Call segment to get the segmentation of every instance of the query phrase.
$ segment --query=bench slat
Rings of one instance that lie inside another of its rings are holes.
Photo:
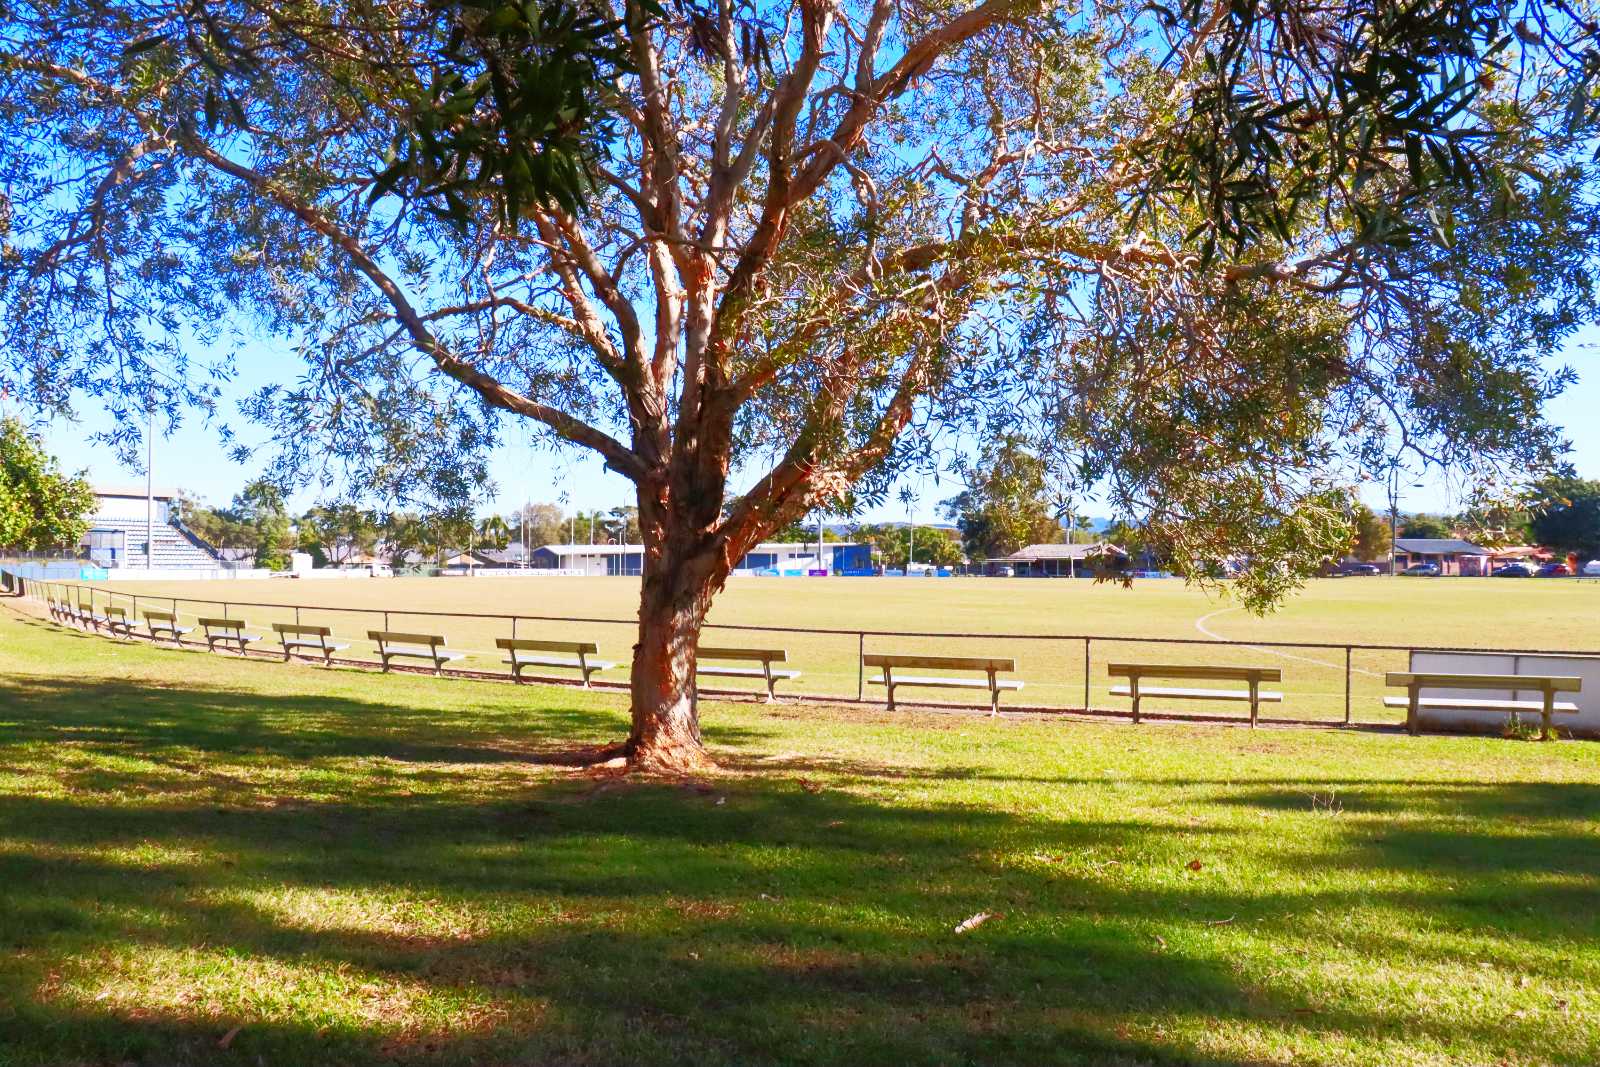
[[[738,648],[734,647],[698,647],[696,659],[753,660],[767,662],[787,662],[786,650],[782,649]]]
[[[443,649],[436,646],[424,647],[415,647],[387,644],[382,651],[385,656],[403,656],[430,659],[455,660],[464,658],[464,653]]]
[[[892,680],[893,686],[907,685],[925,687],[971,688],[985,690],[990,688],[988,680],[940,676],[911,676],[895,675]],[[996,679],[995,689],[1015,691],[1023,688],[1025,682],[1015,679]],[[883,685],[887,684],[882,677],[867,679],[870,684]]]
[[[1107,668],[1110,676],[1131,676],[1177,679],[1183,678],[1248,680],[1252,678],[1265,681],[1282,681],[1282,668],[1245,666],[1110,663]]]
[[[1011,658],[996,658],[869,653],[863,656],[864,665],[869,666],[895,668],[899,667],[986,671],[990,670],[1011,672],[1016,670],[1016,661]]]
[[[1417,685],[1423,688],[1530,690],[1562,692],[1581,692],[1582,678],[1574,676],[1521,675],[1427,672],[1388,672],[1386,676],[1386,685],[1393,687],[1406,687]]]
[[[561,659],[552,657],[513,657],[501,661],[507,665],[520,666],[543,666],[579,669],[586,667],[591,671],[610,669],[616,666],[616,662],[596,660]]]
[[[272,629],[279,634],[306,634],[324,637],[331,636],[332,632],[329,626],[317,626],[281,623],[272,623]]]
[[[1241,689],[1223,690],[1141,686],[1138,694],[1142,697],[1163,697],[1187,699],[1210,699],[1248,702],[1250,698],[1249,691]],[[1282,702],[1283,696],[1282,692],[1262,690],[1257,693],[1257,700],[1261,702]],[[1133,695],[1131,686],[1115,686],[1110,691],[1111,695],[1128,697]]]
[[[557,652],[591,655],[597,653],[597,644],[593,642],[551,641],[531,639],[500,638],[496,640],[496,647],[503,650]]]
[[[1543,701],[1495,700],[1484,700],[1467,698],[1421,697],[1418,702],[1419,707],[1437,710],[1531,712],[1539,713],[1544,709]],[[1409,698],[1401,696],[1385,696],[1383,702],[1386,708],[1409,709]],[[1553,712],[1575,714],[1580,712],[1578,705],[1565,701],[1555,701],[1552,707]]]
[[[697,674],[720,677],[765,678],[768,672],[758,668],[747,668],[697,665]],[[793,680],[801,676],[801,671],[790,669],[775,669],[770,671],[770,676],[775,679]]]
[[[438,635],[402,632],[368,631],[368,639],[383,644],[391,644],[426,646],[443,645],[447,642],[444,636]]]
[[[311,641],[291,638],[283,642],[284,646],[290,648],[307,648],[319,650],[326,649],[330,651],[345,650],[351,646],[347,643],[325,643],[318,641]]]

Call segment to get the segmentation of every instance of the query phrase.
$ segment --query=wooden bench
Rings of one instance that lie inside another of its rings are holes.
[[[1581,691],[1581,677],[1571,676],[1518,675],[1424,672],[1390,672],[1385,675],[1386,686],[1406,688],[1406,697],[1389,696],[1384,698],[1385,707],[1405,708],[1407,731],[1415,737],[1420,732],[1419,713],[1422,708],[1471,711],[1502,711],[1514,716],[1521,712],[1539,712],[1542,724],[1541,740],[1550,740],[1553,713],[1577,714],[1580,708],[1574,703],[1556,700],[1556,693],[1575,693]],[[1431,688],[1486,690],[1533,691],[1540,695],[1538,700],[1482,699],[1455,697],[1422,697],[1422,690]]]
[[[193,627],[180,627],[175,613],[147,608],[143,613],[145,623],[150,637],[153,641],[160,639],[163,634],[177,644],[181,644],[183,636],[192,632]]]
[[[550,641],[530,639],[502,638],[496,641],[497,648],[508,652],[508,658],[502,661],[511,666],[513,679],[522,682],[522,672],[528,667],[548,667],[578,669],[581,673],[584,687],[590,687],[590,677],[594,672],[615,667],[617,663],[588,658],[597,654],[597,645],[592,642]],[[565,653],[565,656],[548,655],[538,656],[518,655],[525,652]]]
[[[775,685],[778,681],[798,679],[802,674],[797,670],[772,668],[774,662],[787,662],[786,650],[724,647],[699,647],[697,651],[697,676],[744,678],[758,678],[764,680],[768,702],[775,702]],[[715,664],[705,665],[707,659],[728,661],[759,662],[761,667],[741,667]]]
[[[135,622],[128,619],[128,609],[118,606],[108,606],[105,613],[107,629],[115,636],[131,639],[134,635]]]
[[[215,617],[209,618],[203,617],[196,620],[202,629],[208,650],[214,652],[218,644],[228,647],[234,647],[242,656],[250,643],[261,640],[263,635],[244,633],[246,623],[242,620]]]
[[[326,626],[311,626],[283,623],[273,623],[272,628],[278,634],[282,647],[285,662],[290,661],[292,649],[315,650],[321,654],[325,665],[331,665],[333,652],[349,648],[348,643],[330,643],[331,628]]]
[[[998,673],[1010,673],[1016,670],[1015,660],[1008,658],[965,657],[870,653],[863,656],[863,666],[882,668],[883,677],[867,679],[872,684],[886,687],[888,707],[891,711],[895,708],[895,689],[902,686],[988,690],[990,695],[991,717],[998,714],[1001,691],[1020,691],[1024,684],[1021,680],[997,678]],[[896,668],[971,671],[985,672],[983,679],[946,676],[895,675]]]
[[[368,637],[377,644],[382,667],[386,673],[390,668],[390,660],[394,658],[416,658],[432,661],[435,675],[441,674],[444,664],[463,658],[464,654],[444,650],[445,636],[402,632],[368,631]]]
[[[1257,726],[1260,703],[1282,702],[1282,692],[1261,690],[1261,683],[1281,681],[1281,668],[1163,664],[1112,663],[1107,666],[1111,677],[1127,677],[1128,684],[1111,688],[1112,696],[1129,696],[1132,701],[1132,718],[1135,723],[1141,722],[1141,701],[1146,697],[1201,700],[1246,701],[1250,704],[1249,721],[1252,728]],[[1144,678],[1168,680],[1188,680],[1237,681],[1246,683],[1246,689],[1191,688],[1143,685]]]

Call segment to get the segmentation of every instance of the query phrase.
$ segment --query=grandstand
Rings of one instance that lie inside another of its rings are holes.
[[[95,487],[96,504],[89,530],[80,544],[93,562],[108,569],[127,568],[152,568],[166,570],[214,569],[227,565],[220,561],[217,551],[179,523],[173,513],[172,503],[177,493],[168,489],[153,493],[154,514],[149,513],[150,501],[145,490],[116,487]],[[149,529],[153,558],[147,555],[147,516],[154,520]]]

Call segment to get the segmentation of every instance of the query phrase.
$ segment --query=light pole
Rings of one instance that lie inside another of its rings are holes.
[[[147,489],[146,562],[147,570],[153,569],[153,538],[154,520],[153,471],[154,411],[152,405],[147,408]]]

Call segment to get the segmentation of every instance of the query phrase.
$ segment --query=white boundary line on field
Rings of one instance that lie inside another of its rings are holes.
[[[1247,645],[1253,650],[1285,659],[1333,669],[1343,669],[1343,664],[1330,662],[1271,648],[1254,645]],[[1194,627],[1202,634],[1214,640],[1231,642],[1231,640],[1209,628],[1206,623],[1219,615],[1240,610],[1236,605],[1211,612],[1195,620]],[[1375,677],[1381,677],[1380,673],[1353,666],[1350,668],[1352,673]]]

